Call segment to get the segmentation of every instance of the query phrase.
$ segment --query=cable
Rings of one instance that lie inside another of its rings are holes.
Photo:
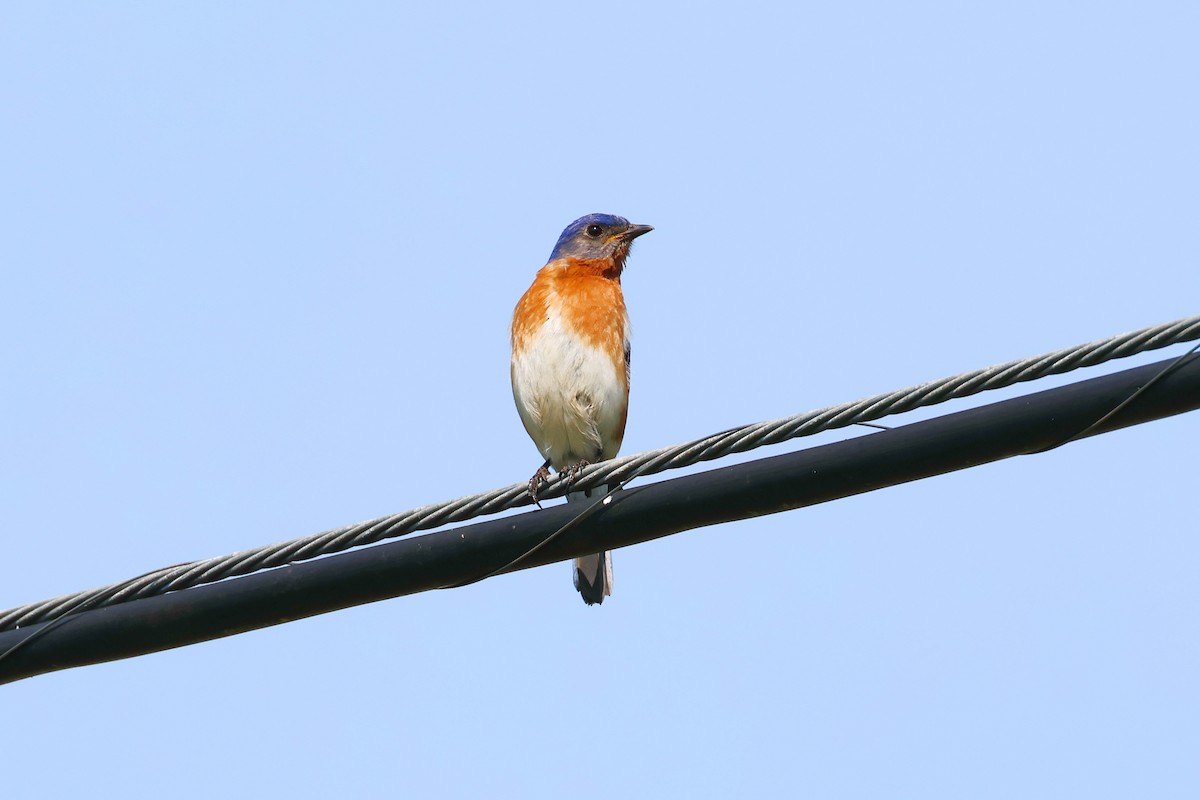
[[[584,491],[602,484],[620,484],[635,475],[649,475],[822,432],[1025,382],[1200,338],[1200,316],[1193,316],[1092,342],[957,375],[860,400],[776,420],[737,427],[690,442],[602,462],[585,468],[570,488]],[[343,551],[387,539],[530,504],[526,482],[338,528],[305,537],[155,571],[135,579],[21,606],[0,613],[0,632],[63,616],[84,607],[101,607],[172,592]],[[546,500],[564,494],[564,481],[557,475],[540,495]]]
[[[1096,435],[1200,409],[1200,358],[1149,364],[869,434],[645,483],[617,492],[582,524],[576,502],[462,525],[275,569],[70,616],[0,634],[0,684],[51,671],[124,658],[229,636],[366,603],[472,582],[485,573],[530,568],[714,525],[793,510],[1027,454],[1074,437]],[[1108,411],[1124,403],[1124,410],[1112,417]],[[756,547],[748,539],[738,546]]]
[[[1200,348],[1198,344],[1171,362],[1152,378],[1142,385],[1112,409],[1080,431],[1065,439],[1042,449],[1030,452],[1029,454],[1040,454],[1063,446],[1071,442],[1089,435],[1125,409],[1159,381],[1168,375],[1191,361]]]

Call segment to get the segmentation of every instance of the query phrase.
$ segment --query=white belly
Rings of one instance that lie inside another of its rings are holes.
[[[512,378],[514,398],[525,428],[545,458],[559,471],[582,460],[593,462],[613,458],[621,447],[627,401],[627,388],[622,363],[619,367],[610,355],[567,334],[558,315],[552,314],[520,353],[513,353]]]

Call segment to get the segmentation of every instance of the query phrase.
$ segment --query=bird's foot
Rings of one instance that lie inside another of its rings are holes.
[[[591,463],[585,459],[568,467],[565,471],[564,479],[566,488],[569,488],[575,481],[586,467]]]
[[[538,493],[543,485],[548,484],[550,479],[550,473],[547,465],[543,464],[528,482],[528,492],[533,502],[541,508],[538,498]]]

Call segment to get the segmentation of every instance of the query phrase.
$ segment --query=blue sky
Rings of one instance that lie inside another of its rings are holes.
[[[1192,3],[1118,4],[444,5],[436,12],[387,4],[31,4],[0,11],[0,233],[5,541],[0,608],[527,479],[540,461],[516,417],[507,377],[510,310],[568,221],[596,210],[655,225],[632,254],[624,286],[635,330],[627,454],[1198,313],[1200,187],[1199,13]],[[1200,418],[1193,414],[1094,438],[1060,449],[791,513],[687,533],[615,553],[616,593],[600,610],[582,606],[564,564],[346,611],[161,654],[43,676],[0,688],[10,797],[147,796],[288,796],[601,797],[794,793],[822,797],[1194,797],[1200,788],[1200,714],[1195,464]],[[1183,352],[1177,349],[982,398],[988,401]]]

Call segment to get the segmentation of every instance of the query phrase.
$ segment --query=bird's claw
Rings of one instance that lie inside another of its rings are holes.
[[[533,502],[541,509],[538,494],[542,487],[549,484],[551,475],[547,465],[542,465],[528,482],[528,493]],[[585,468],[591,464],[588,460],[582,460],[570,466],[561,472],[561,480],[565,489],[570,487],[574,483]]]
[[[569,487],[574,483],[585,468],[591,464],[585,459],[568,467],[565,472],[564,479],[565,483],[565,487]]]
[[[550,473],[546,465],[542,465],[535,473],[528,482],[528,492],[533,502],[541,508],[538,498],[538,493],[543,485],[548,484],[550,479]]]

